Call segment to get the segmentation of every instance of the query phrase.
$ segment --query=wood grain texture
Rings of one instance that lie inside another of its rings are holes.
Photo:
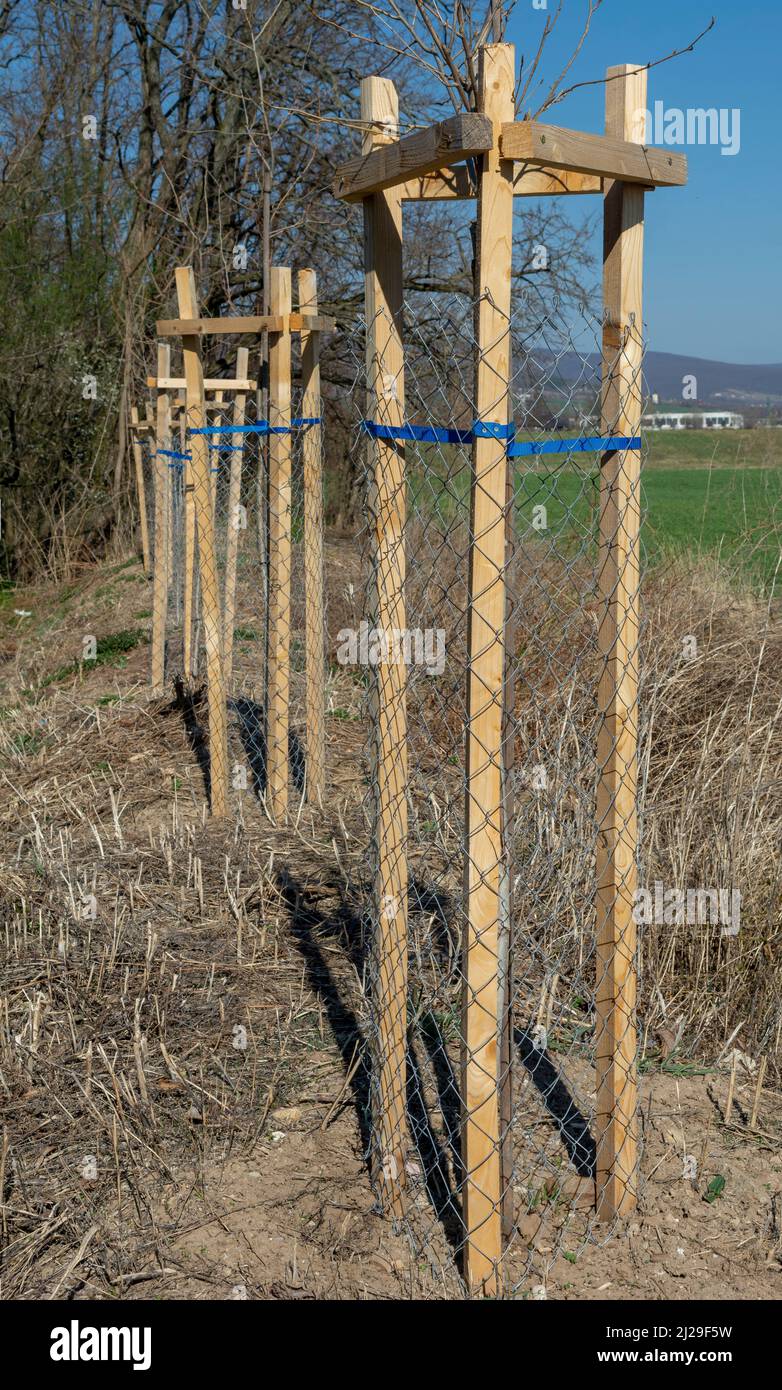
[[[640,452],[633,450],[608,454],[601,459],[599,585],[602,602],[598,639],[600,652],[597,815],[596,1092],[596,1199],[599,1219],[608,1221],[627,1214],[635,1205],[637,1184],[636,929],[633,913],[636,884],[637,817],[639,529]],[[606,434],[638,435],[642,410],[642,297],[644,192],[636,186],[613,181],[605,192],[603,287],[605,325],[603,333],[601,430]],[[646,72],[627,65],[609,69],[606,90],[606,131],[623,140],[643,140],[644,132],[634,123],[646,104]]]
[[[375,1173],[385,1207],[399,1216],[404,1210],[408,1132],[406,1102],[407,1068],[408,869],[407,858],[407,670],[403,661],[381,661],[375,669],[373,690],[374,766],[376,845],[372,954],[373,993],[377,1037],[372,1104],[373,1133],[379,1138]],[[365,307],[367,323],[367,418],[396,427],[404,422],[404,361],[402,341],[402,200],[397,188],[364,200]],[[368,473],[371,480],[369,516],[374,532],[375,585],[372,621],[383,633],[406,627],[405,585],[406,455],[403,443],[368,439]],[[361,120],[369,127],[364,140],[364,154],[394,139],[398,126],[398,97],[392,82],[372,76],[361,83]]]
[[[238,556],[242,532],[241,489],[244,436],[238,433],[230,435],[228,516],[227,523],[224,616],[224,638],[223,643],[226,690],[231,688]],[[240,388],[234,395],[232,412],[234,425],[241,425],[245,423],[246,393]],[[240,381],[246,379],[249,356],[249,349],[242,347],[237,350],[236,379]]]
[[[304,428],[302,435],[303,498],[304,508],[305,652],[306,758],[306,788],[308,800],[321,802],[325,788],[325,639],[324,616],[322,432],[321,423]],[[320,418],[322,408],[320,373],[320,334],[301,332],[302,417]],[[317,278],[314,270],[304,269],[298,273],[298,300],[303,319],[317,316]]]
[[[499,1294],[502,1250],[498,1071],[499,963],[504,850],[502,840],[503,754],[502,704],[504,673],[506,603],[505,578],[507,461],[505,440],[476,437],[473,444],[468,632],[466,843],[466,939],[464,953],[463,1044],[463,1156],[465,1167],[463,1206],[466,1229],[465,1274],[470,1291],[487,1296]],[[480,295],[477,325],[476,419],[506,424],[509,420],[510,328],[513,211],[513,165],[495,149],[482,159],[479,184],[477,256]],[[500,43],[481,49],[481,104],[497,131],[513,117],[514,48]]]
[[[282,427],[285,433],[269,435],[269,620],[267,666],[267,810],[278,824],[287,818],[289,794],[289,738],[291,603],[291,337],[289,331],[269,333],[269,422],[274,427]],[[291,309],[292,289],[290,268],[273,267],[271,271],[271,312],[286,321]]]
[[[598,176],[569,171],[540,168],[534,165],[517,163],[514,167],[514,197],[580,194],[596,194],[602,192],[603,180]],[[403,200],[449,201],[477,198],[477,183],[471,178],[469,168],[464,164],[451,169],[413,179],[399,186]]]
[[[624,139],[613,134],[595,135],[529,121],[503,126],[500,149],[505,157],[527,162],[646,185],[667,186],[684,185],[687,180],[687,156]],[[615,102],[616,98],[607,91],[607,100]]]
[[[191,433],[206,426],[206,416],[200,341],[197,336],[183,336],[183,354],[186,385],[190,462],[197,533],[201,599],[207,672],[209,731],[210,813],[216,817],[224,816],[228,809],[228,772],[226,695],[222,658],[222,633],[219,589],[216,560],[209,449],[206,436]],[[175,273],[179,312],[185,322],[197,316],[195,281],[192,268],[178,267]]]
[[[336,197],[349,201],[354,201],[482,153],[491,148],[493,133],[491,124],[482,114],[464,112],[408,136],[388,142],[379,127],[375,131],[381,138],[338,169],[333,188]]]
[[[155,486],[154,503],[154,562],[151,661],[151,683],[154,690],[161,690],[164,682],[166,625],[168,593],[168,533],[169,529],[168,510],[169,476],[168,459],[159,451],[172,448],[170,398],[166,391],[158,391],[155,406],[155,446],[154,469]],[[157,368],[159,376],[164,377],[170,373],[170,345],[157,343]]]

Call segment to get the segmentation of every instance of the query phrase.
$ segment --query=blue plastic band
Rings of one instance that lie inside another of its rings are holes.
[[[182,453],[177,451],[165,449],[158,449],[156,453],[176,460],[185,461],[191,459],[191,453]]]
[[[472,430],[473,436],[477,438],[482,437],[498,439],[513,439],[515,432],[515,424],[511,422],[507,424],[488,421],[475,421]]]
[[[386,439],[458,444],[469,444],[472,440],[472,431],[412,425],[392,426],[365,420],[361,422],[362,431],[375,439]]]
[[[610,437],[584,437],[568,440],[548,440],[510,443],[507,453],[510,458],[534,455],[551,454],[562,454],[586,452],[604,452],[628,449],[640,449],[642,441],[640,437],[631,437],[614,436]]]
[[[245,434],[284,434],[295,428],[305,428],[322,422],[321,417],[298,417],[291,420],[291,426],[273,426],[267,421],[260,421],[254,424],[244,425],[230,425],[212,426],[191,429],[189,433],[193,436],[207,436]]]

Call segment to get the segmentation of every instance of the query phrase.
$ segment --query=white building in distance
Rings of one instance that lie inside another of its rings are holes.
[[[642,427],[649,430],[663,429],[744,429],[744,418],[742,414],[720,410],[716,411],[665,412],[661,411],[645,414],[642,419]]]

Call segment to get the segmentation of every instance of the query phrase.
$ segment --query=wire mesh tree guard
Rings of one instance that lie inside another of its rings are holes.
[[[436,1227],[458,1254],[468,1291],[490,1296],[518,1287],[529,1264],[529,1220],[542,1220],[557,1249],[579,1203],[586,1203],[582,1239],[631,1212],[638,1173],[635,894],[637,867],[638,670],[643,189],[686,182],[685,160],[645,146],[646,70],[630,65],[607,70],[604,137],[514,120],[514,48],[499,43],[481,49],[481,109],[398,140],[398,101],[391,81],[368,77],[361,86],[362,154],[338,171],[336,194],[364,204],[365,242],[361,449],[365,462],[369,581],[364,657],[370,671],[373,891],[369,909],[372,1154],[375,1181],[384,1206],[417,1237],[431,1243]],[[512,302],[514,196],[602,192],[604,216],[603,314],[576,322],[533,302]],[[477,195],[476,294],[473,304],[428,306],[402,292],[403,202],[419,198],[455,199]]]

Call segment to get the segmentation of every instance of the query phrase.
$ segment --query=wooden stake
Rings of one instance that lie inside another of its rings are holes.
[[[386,1207],[398,1216],[404,1211],[405,1162],[408,1137],[406,1111],[407,1044],[407,909],[408,887],[407,842],[407,671],[403,661],[389,659],[376,665],[374,692],[374,755],[376,866],[373,950],[373,1000],[377,1030],[372,1121],[378,1144],[375,1175]],[[367,354],[368,419],[395,427],[404,423],[404,362],[402,342],[402,202],[399,190],[392,189],[364,199],[364,247]],[[394,440],[370,440],[368,466],[372,481],[370,515],[376,538],[374,624],[384,634],[405,629],[405,553],[406,485],[404,445]],[[361,120],[365,127],[363,154],[395,139],[398,131],[398,97],[392,81],[372,76],[361,82]]]
[[[141,533],[143,565],[145,573],[148,577],[152,574],[146,505],[146,494],[143,463],[142,441],[138,429],[140,423],[138,407],[131,407],[131,422],[134,427],[132,436],[134,464]]]
[[[183,336],[183,352],[187,402],[187,421],[190,432],[189,448],[193,481],[208,689],[211,811],[213,816],[226,815],[228,807],[227,711],[222,656],[220,608],[215,552],[214,525],[210,476],[210,462],[207,436],[192,434],[193,430],[205,427],[206,419],[200,339],[196,336]],[[182,318],[197,318],[196,290],[193,272],[190,267],[180,267],[175,270],[179,312]]]
[[[597,791],[596,1114],[596,1191],[598,1219],[608,1221],[627,1214],[635,1206],[637,1185],[636,928],[633,913],[636,886],[638,691],[639,490],[640,452],[626,450],[604,455],[601,463],[599,585],[603,607],[598,639],[602,662],[598,693],[600,722],[597,744],[599,778]],[[605,188],[604,219],[602,430],[605,435],[636,436],[640,431],[642,400],[642,275],[644,192],[639,186],[615,181]],[[642,113],[646,106],[646,72],[629,65],[607,69],[606,134],[630,141],[643,142]]]
[[[304,517],[305,633],[306,687],[306,782],[308,799],[318,802],[323,796],[325,773],[325,636],[324,629],[322,429],[319,423],[303,428],[302,442]],[[320,391],[319,334],[302,332],[301,341],[302,401],[301,412],[304,418],[320,418],[322,408]],[[306,269],[298,273],[299,308],[304,317],[317,314],[317,278],[314,270]]]
[[[233,644],[236,600],[236,583],[238,552],[241,529],[241,497],[242,463],[244,436],[240,434],[233,434],[230,439],[231,444],[226,550],[224,633],[224,664],[226,688],[230,688],[232,673]],[[233,406],[233,424],[240,425],[245,424],[246,393],[240,391],[235,394]],[[236,375],[239,380],[247,375],[249,352],[248,348],[238,348],[237,353]]]
[[[282,427],[283,433],[269,435],[269,629],[267,665],[267,806],[274,821],[283,821],[287,815],[289,771],[289,662],[291,623],[291,337],[289,331],[271,333],[269,339],[269,423],[272,428]],[[290,315],[292,300],[291,270],[275,266],[271,272],[271,316]]]
[[[499,938],[505,868],[502,829],[503,771],[503,692],[506,604],[505,580],[506,536],[507,440],[476,436],[473,446],[468,632],[466,842],[466,937],[464,955],[463,1052],[462,1070],[465,1252],[465,1278],[471,1292],[494,1297],[500,1292],[501,1227],[500,1141],[498,1084]],[[482,157],[479,177],[477,254],[479,295],[476,389],[476,419],[505,426],[509,422],[510,318],[513,200],[513,163],[499,158],[498,140],[501,123],[514,120],[514,48],[500,43],[480,49],[481,107],[494,123],[495,149]]]
[[[165,676],[165,646],[168,592],[168,530],[169,460],[160,450],[172,448],[171,437],[170,399],[168,391],[158,391],[156,405],[155,451],[154,465],[155,489],[155,517],[151,679],[152,687],[157,690],[162,689]],[[170,376],[170,345],[158,342],[157,353],[157,377]]]

